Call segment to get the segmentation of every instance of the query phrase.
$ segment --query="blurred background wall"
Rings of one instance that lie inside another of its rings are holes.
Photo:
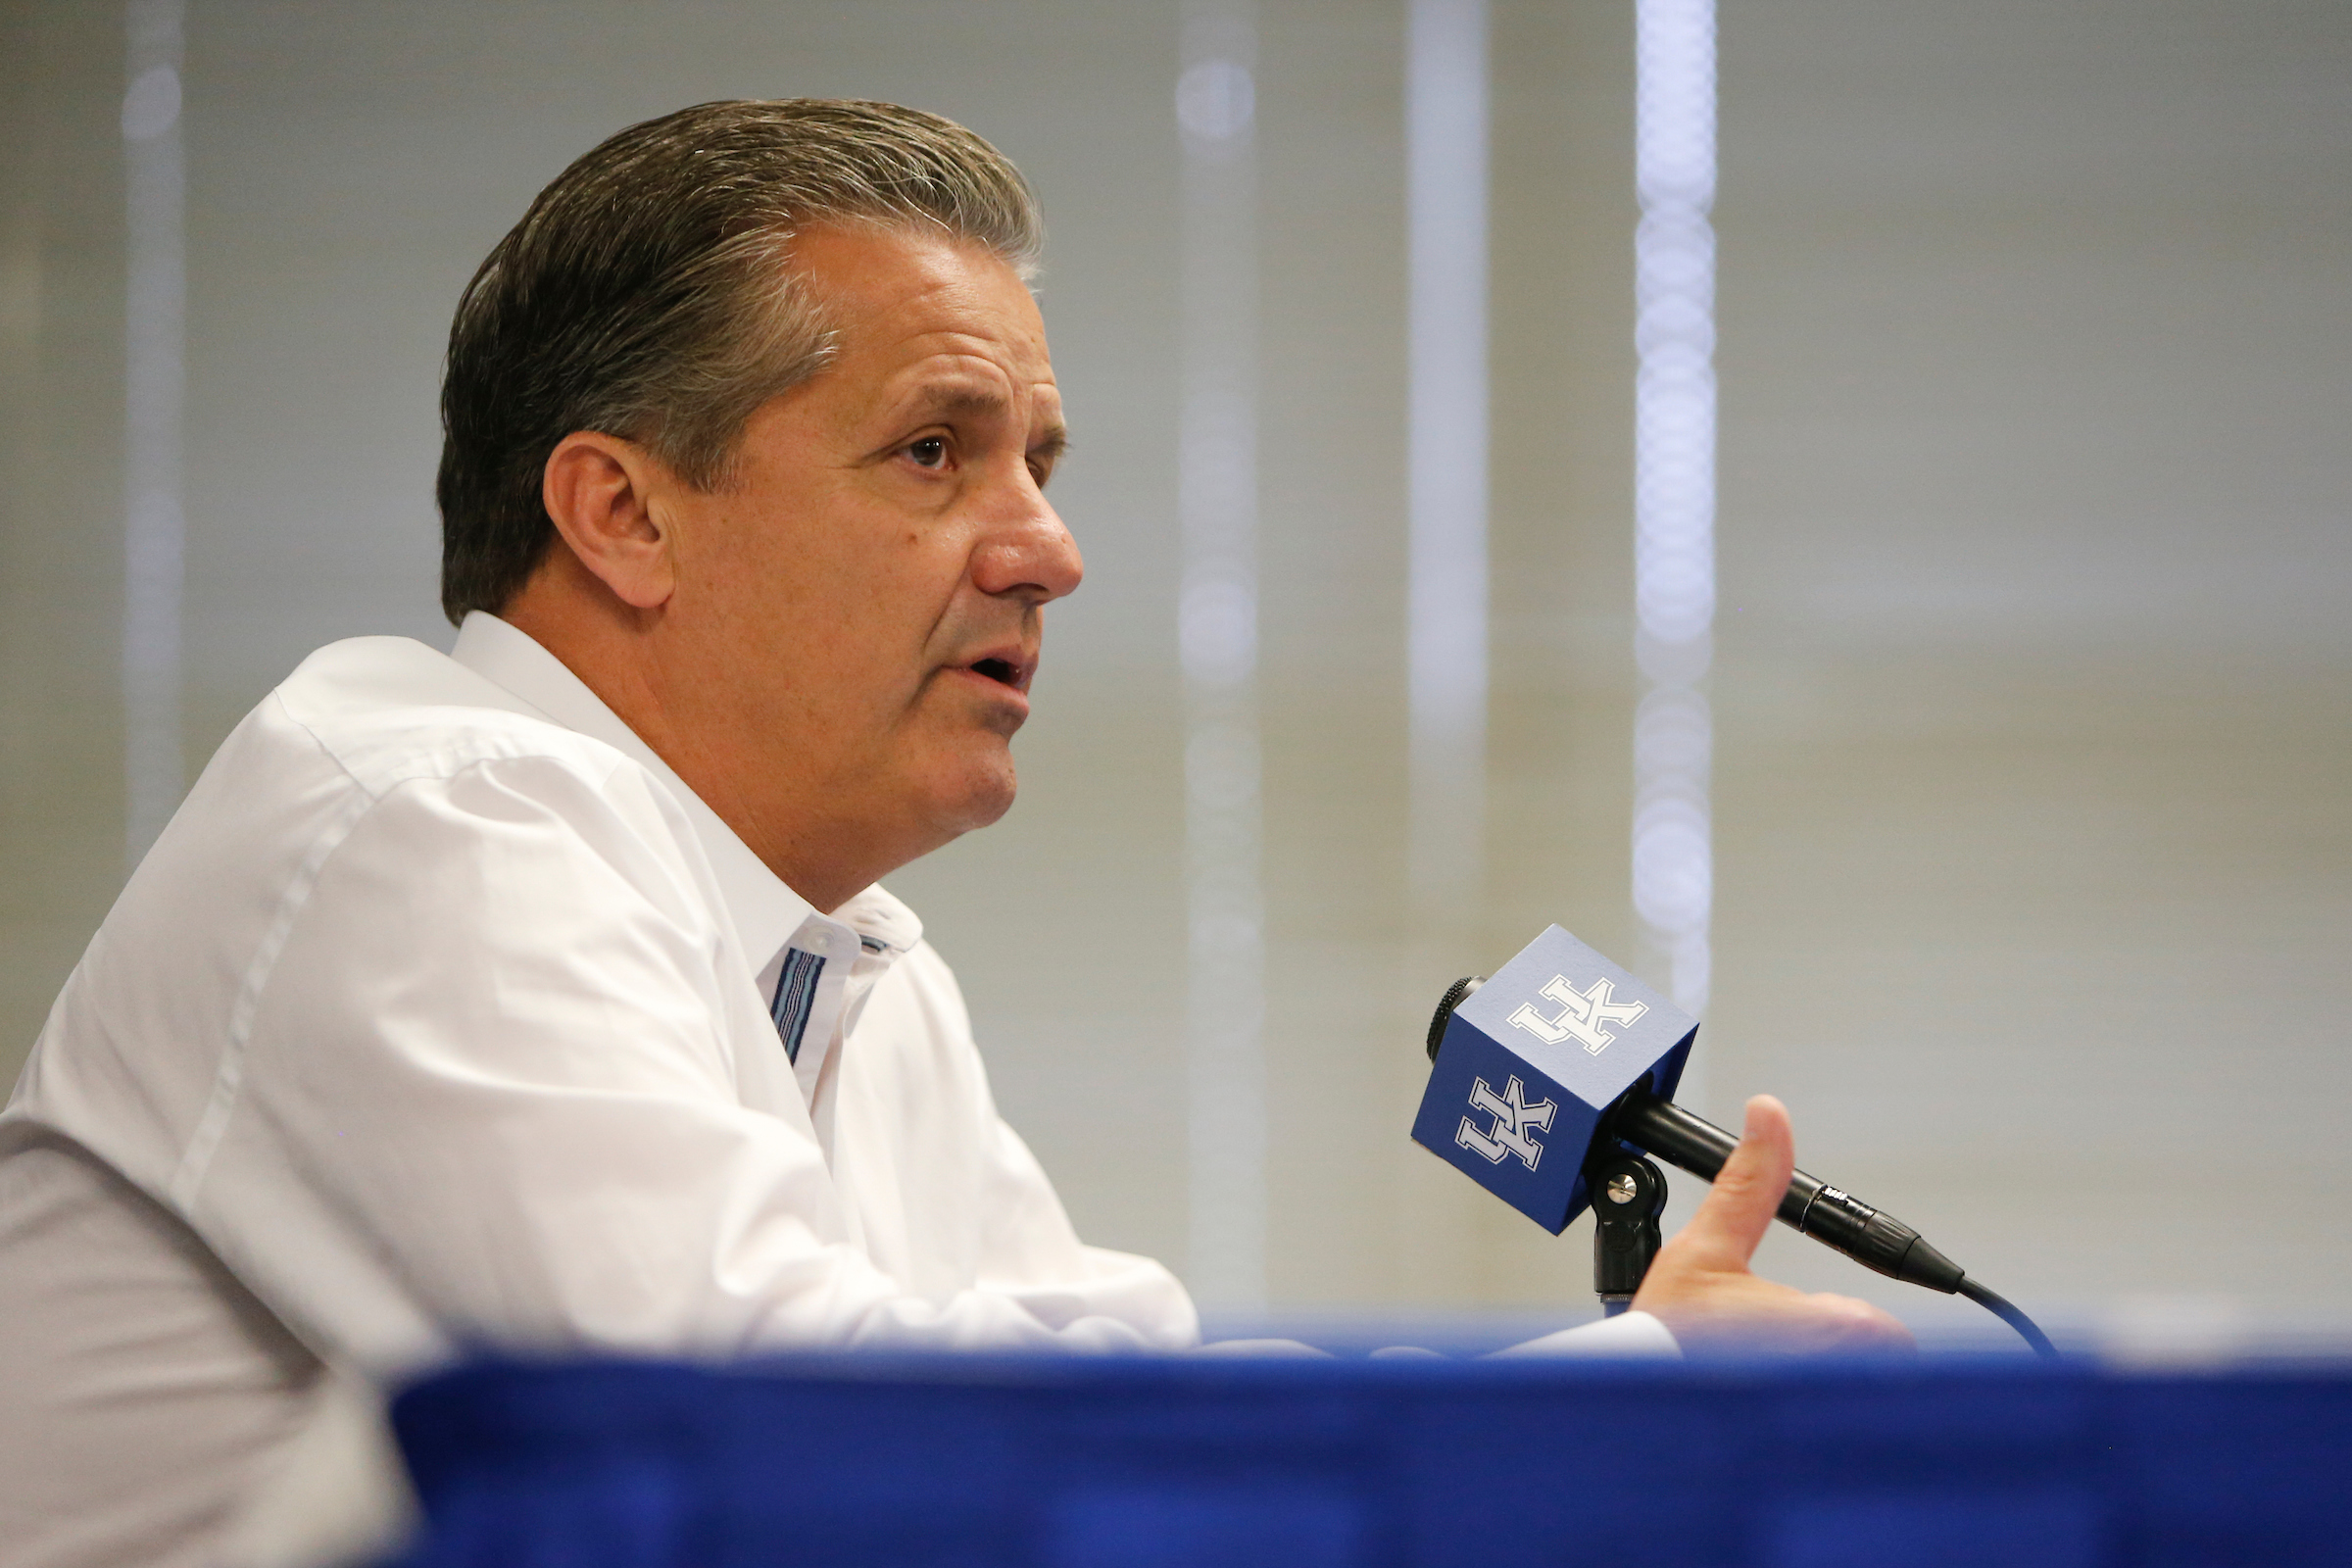
[[[2082,1327],[2343,1323],[2352,1183],[2352,10],[2330,0],[1928,3],[1924,0],[1725,0],[1721,38],[1720,355],[1722,410],[1714,999],[1702,1039],[1713,1113],[1769,1089],[1794,1109],[1801,1161],[1887,1205],[2019,1301]],[[190,775],[229,726],[312,647],[360,632],[450,639],[435,610],[435,380],[449,308],[477,260],[557,169],[617,126],[696,100],[808,94],[896,98],[963,120],[1008,151],[1041,190],[1053,235],[1042,298],[1078,441],[1054,496],[1089,556],[1088,586],[1055,612],[1012,816],[893,878],[964,980],[1004,1109],[1037,1148],[1090,1240],[1185,1256],[1183,736],[1175,627],[1178,10],[1172,2],[419,0],[392,7],[192,0],[186,27],[189,331],[186,723]],[[1405,1142],[1428,1005],[1453,975],[1496,966],[1548,920],[1630,956],[1632,22],[1625,0],[1494,0],[1491,847],[1473,929],[1419,929],[1404,893],[1402,6],[1362,0],[1263,0],[1257,79],[1271,1301],[1302,1318],[1378,1311],[1590,1312],[1584,1227],[1552,1241]],[[119,6],[11,0],[0,34],[0,1066],[11,1070],[122,880],[122,15]],[[1928,1328],[1973,1321],[1779,1234],[1762,1258],[1782,1278],[1886,1299]]]

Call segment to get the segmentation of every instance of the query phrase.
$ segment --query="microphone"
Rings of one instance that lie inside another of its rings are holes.
[[[1449,986],[1432,1020],[1427,1045],[1433,1067],[1412,1131],[1413,1139],[1556,1236],[1591,1204],[1587,1168],[1626,1151],[1649,1154],[1712,1182],[1738,1144],[1736,1136],[1672,1102],[1698,1027],[1697,1021],[1555,924],[1547,928],[1489,980],[1471,976]],[[1945,1294],[1963,1294],[2002,1317],[2043,1355],[2057,1353],[2041,1331],[2016,1307],[1977,1282],[1906,1224],[1818,1178],[1797,1170],[1779,1205],[1778,1219],[1880,1273]]]

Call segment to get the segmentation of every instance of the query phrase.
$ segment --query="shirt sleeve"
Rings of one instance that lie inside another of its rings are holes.
[[[740,1102],[728,1018],[741,1004],[714,888],[677,807],[630,763],[595,769],[573,758],[489,760],[385,790],[324,856],[244,985],[230,1052],[184,1189],[190,1220],[236,1270],[318,1347],[380,1372],[425,1363],[465,1347],[731,1355],[789,1346],[1147,1348],[1163,1337],[1100,1307],[1120,1300],[1119,1265],[1103,1254],[1087,1291],[1057,1294],[1049,1280],[927,1298],[910,1294],[852,1246],[826,1163],[798,1101],[778,1115]],[[1007,1131],[1001,1176],[1015,1199],[1045,1182]]]
[[[950,967],[928,944],[918,944],[883,978],[848,1045],[842,1127],[862,1127],[861,1150],[891,1144],[878,1125],[920,1118],[899,1143],[917,1145],[891,1182],[903,1228],[876,1256],[906,1255],[911,1284],[923,1276],[914,1254],[963,1259],[960,1272],[986,1290],[1014,1299],[1039,1320],[1058,1326],[1103,1315],[1134,1326],[1159,1349],[1187,1348],[1198,1343],[1199,1320],[1190,1297],[1169,1271],[1152,1258],[1081,1243],[1050,1179],[1021,1137],[1002,1119],[959,988]],[[858,1080],[856,1108],[846,1104],[852,1070]],[[952,1145],[958,1157],[944,1160],[933,1152]]]
[[[1665,1323],[1645,1311],[1630,1311],[1534,1339],[1494,1353],[1495,1357],[1598,1357],[1647,1359],[1680,1359],[1680,1344]]]
[[[1162,1264],[1150,1257],[1084,1244],[1078,1238],[1047,1175],[1019,1135],[997,1118],[986,1167],[990,1219],[984,1232],[982,1284],[1004,1293],[1041,1320],[1055,1324],[1075,1323],[1094,1313],[1140,1326],[1156,1348],[1189,1348],[1200,1342],[1199,1318],[1188,1293]]]

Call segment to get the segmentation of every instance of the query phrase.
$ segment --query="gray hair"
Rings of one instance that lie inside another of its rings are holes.
[[[643,443],[687,481],[707,490],[726,484],[744,422],[764,402],[820,372],[835,350],[829,325],[789,258],[798,231],[819,223],[872,223],[935,230],[987,249],[1029,279],[1044,238],[1036,199],[1018,171],[984,139],[943,118],[884,103],[807,99],[707,103],[628,127],[561,172],[486,258],[462,296],[452,327],[442,389],[443,449],[436,489],[443,526],[442,608],[454,623],[471,610],[500,611],[535,569],[556,535],[541,499],[546,459],[566,434],[588,429]]]

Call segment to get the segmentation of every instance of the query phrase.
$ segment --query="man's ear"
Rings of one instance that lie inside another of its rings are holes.
[[[675,586],[671,537],[653,498],[678,482],[664,465],[639,444],[597,432],[579,431],[565,436],[551,453],[543,472],[543,503],[557,529],[581,564],[625,604],[636,610],[654,610],[667,602]]]

